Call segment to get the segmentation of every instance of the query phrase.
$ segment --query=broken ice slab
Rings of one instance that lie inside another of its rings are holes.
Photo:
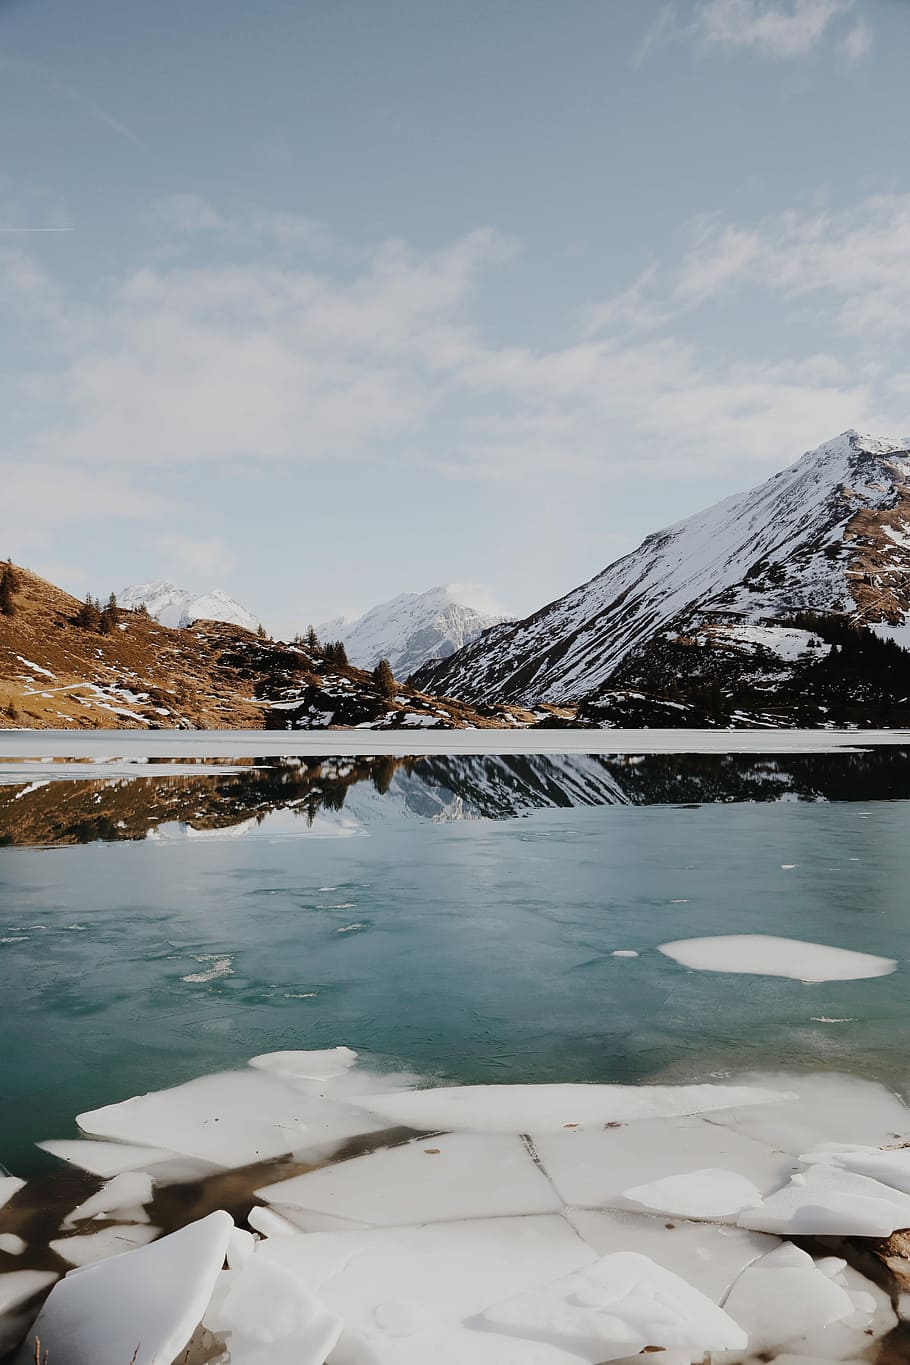
[[[341,1318],[326,1308],[300,1278],[276,1263],[253,1254],[241,1268],[224,1274],[228,1282],[226,1293],[219,1293],[204,1316],[205,1325],[216,1334],[227,1336],[232,1365],[323,1365],[337,1343],[343,1327]]]
[[[712,1113],[710,1121],[733,1129],[779,1150],[796,1155],[830,1143],[845,1147],[854,1144],[885,1146],[910,1136],[910,1112],[897,1096],[878,1083],[839,1073],[791,1074],[751,1074],[747,1079],[757,1085],[789,1090],[796,1097],[769,1105],[755,1105]]]
[[[72,1266],[81,1267],[148,1244],[158,1236],[160,1229],[147,1224],[137,1225],[121,1225],[106,1227],[97,1232],[57,1239],[49,1243],[51,1250]]]
[[[756,934],[744,934],[696,938],[659,944],[660,952],[689,969],[790,978],[808,983],[866,979],[888,975],[896,970],[897,960],[862,952],[787,938]]]
[[[557,1133],[532,1133],[533,1145],[546,1171],[565,1203],[584,1207],[641,1208],[631,1189],[708,1167],[729,1169],[749,1181],[763,1194],[780,1187],[794,1171],[794,1159],[730,1129],[695,1116],[646,1120],[598,1130],[565,1129]],[[700,1194],[697,1190],[688,1194],[689,1208]],[[653,1207],[664,1208],[660,1191]],[[688,1216],[717,1217],[721,1214],[694,1213]],[[683,1214],[682,1209],[667,1207],[665,1212]],[[725,1215],[735,1220],[736,1209]]]
[[[831,1268],[825,1259],[815,1264],[846,1290],[853,1306],[852,1313],[820,1328],[816,1328],[790,1345],[789,1349],[802,1355],[822,1357],[829,1361],[842,1361],[866,1356],[870,1348],[896,1327],[898,1319],[887,1293],[856,1270],[841,1261],[836,1268]]]
[[[5,1314],[13,1311],[58,1279],[57,1273],[34,1270],[23,1270],[0,1274],[0,1314]]]
[[[566,1217],[584,1240],[601,1256],[620,1251],[635,1251],[649,1257],[665,1268],[678,1274],[717,1304],[723,1304],[729,1290],[746,1266],[780,1244],[777,1238],[730,1226],[691,1223],[644,1214],[573,1209],[566,1210]]]
[[[79,1221],[115,1212],[127,1221],[145,1222],[147,1218],[143,1206],[151,1201],[153,1196],[153,1180],[149,1174],[142,1172],[124,1172],[107,1181],[98,1191],[74,1209],[64,1220],[63,1227],[72,1227]],[[132,1217],[127,1217],[127,1209]]]
[[[19,1190],[23,1188],[26,1182],[16,1177],[5,1175],[0,1175],[0,1208],[2,1208]]]
[[[710,1351],[743,1350],[750,1343],[746,1333],[731,1316],[683,1279],[638,1252],[617,1252],[554,1282],[493,1305],[482,1314],[482,1321],[494,1329],[556,1345],[595,1362],[618,1360],[650,1348],[691,1350],[699,1356]]]
[[[415,1141],[363,1155],[259,1189],[256,1196],[270,1202],[375,1226],[450,1221],[454,1219],[560,1213],[561,1201],[520,1137],[506,1134],[455,1134]]]
[[[175,1154],[164,1149],[123,1143],[84,1139],[62,1140],[51,1139],[37,1143],[39,1148],[60,1159],[83,1170],[107,1179],[127,1171],[142,1170],[175,1157]]]
[[[713,1168],[708,1168],[662,1178],[656,1181],[627,1189],[624,1193],[626,1199],[647,1209],[686,1218],[715,1220],[734,1219],[738,1213],[760,1202],[762,1193],[754,1183],[735,1171]]]
[[[867,1176],[906,1194],[910,1194],[910,1148],[896,1148],[889,1150],[876,1147],[856,1147],[844,1149],[832,1145],[801,1155],[799,1160],[806,1165],[817,1164],[833,1166],[857,1174]]]
[[[77,1123],[83,1131],[103,1138],[155,1145],[229,1169],[292,1153],[332,1146],[380,1127],[360,1110],[306,1094],[299,1087],[253,1068],[244,1071],[220,1073],[202,1077],[173,1088],[136,1097],[78,1116]]]
[[[777,1352],[837,1321],[851,1318],[856,1308],[846,1289],[816,1266],[809,1255],[791,1244],[787,1243],[776,1248],[746,1268],[731,1290],[725,1305],[727,1311],[748,1333],[750,1354]]]
[[[548,1284],[598,1258],[558,1214],[535,1217],[501,1218],[430,1224],[419,1228],[386,1228],[360,1232],[324,1233],[269,1238],[258,1247],[255,1255],[273,1261],[301,1278],[329,1309],[344,1319],[346,1329],[333,1355],[333,1365],[373,1365],[374,1361],[420,1364],[419,1350],[433,1342],[435,1354],[423,1355],[423,1363],[454,1359],[467,1365],[498,1359],[535,1364],[539,1353],[504,1355],[484,1355],[484,1332],[469,1333],[479,1339],[474,1355],[467,1352],[463,1324],[494,1302]],[[572,1360],[551,1350],[541,1358],[541,1365]],[[461,1345],[450,1345],[456,1335]]]
[[[25,1251],[27,1244],[22,1238],[15,1234],[11,1233],[4,1233],[0,1235],[0,1252],[10,1255],[20,1255]]]
[[[782,1235],[831,1235],[884,1237],[901,1228],[910,1227],[910,1197],[871,1178],[828,1166],[815,1165],[792,1177],[788,1185],[764,1199],[761,1204],[740,1214],[737,1221],[740,1227]]]
[[[16,1358],[16,1365],[33,1365],[38,1338],[51,1359],[77,1365],[170,1365],[187,1343],[207,1308],[225,1257],[233,1223],[227,1212],[219,1211],[151,1244],[89,1265],[60,1280],[50,1294]]]
[[[440,1087],[351,1097],[351,1104],[358,1103],[388,1123],[426,1131],[459,1131],[539,1134],[570,1128],[601,1127],[607,1123],[677,1116],[757,1104],[764,1105],[791,1098],[793,1093],[748,1086],[698,1085],[655,1085],[518,1084]]]

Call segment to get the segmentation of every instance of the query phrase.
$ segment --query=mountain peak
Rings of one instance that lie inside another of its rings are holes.
[[[126,586],[117,596],[118,604],[131,610],[143,604],[151,616],[161,624],[173,628],[187,626],[200,619],[221,621],[255,631],[258,623],[255,617],[224,590],[216,588],[204,593],[195,594],[167,580]]]

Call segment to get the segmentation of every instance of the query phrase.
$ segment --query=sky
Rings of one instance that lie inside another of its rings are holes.
[[[223,586],[280,635],[409,592],[456,581],[474,604],[523,616],[586,580],[658,528],[757,482],[847,427],[897,437],[910,431],[910,87],[910,0],[256,0],[157,0],[152,6],[101,0],[0,0],[0,551],[80,596],[165,577],[195,591]]]

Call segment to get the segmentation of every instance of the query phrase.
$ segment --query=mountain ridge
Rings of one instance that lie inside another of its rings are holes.
[[[116,596],[120,606],[132,610],[144,605],[151,617],[169,628],[184,628],[199,620],[214,620],[236,625],[255,632],[258,625],[256,617],[221,588],[196,594],[167,580],[159,580],[141,584],[128,585]]]

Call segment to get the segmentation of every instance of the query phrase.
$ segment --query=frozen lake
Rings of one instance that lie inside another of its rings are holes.
[[[847,1070],[907,1091],[907,1024],[910,749],[889,736],[809,734],[673,735],[675,750],[658,752],[661,737],[569,732],[480,736],[498,752],[438,754],[400,762],[379,748],[400,735],[136,735],[3,735],[0,798],[0,1096],[4,1117],[0,1161],[23,1176],[42,1168],[37,1139],[72,1136],[75,1113],[282,1049],[351,1045],[376,1066],[405,1066],[437,1079],[459,1081],[697,1081],[764,1068]],[[693,969],[658,950],[669,941],[742,934],[792,938],[896,961],[896,969],[875,977],[817,982]],[[367,741],[370,758],[339,757],[341,746]],[[102,759],[92,764],[40,762],[49,755]],[[214,752],[227,761],[211,766],[189,761]]]

